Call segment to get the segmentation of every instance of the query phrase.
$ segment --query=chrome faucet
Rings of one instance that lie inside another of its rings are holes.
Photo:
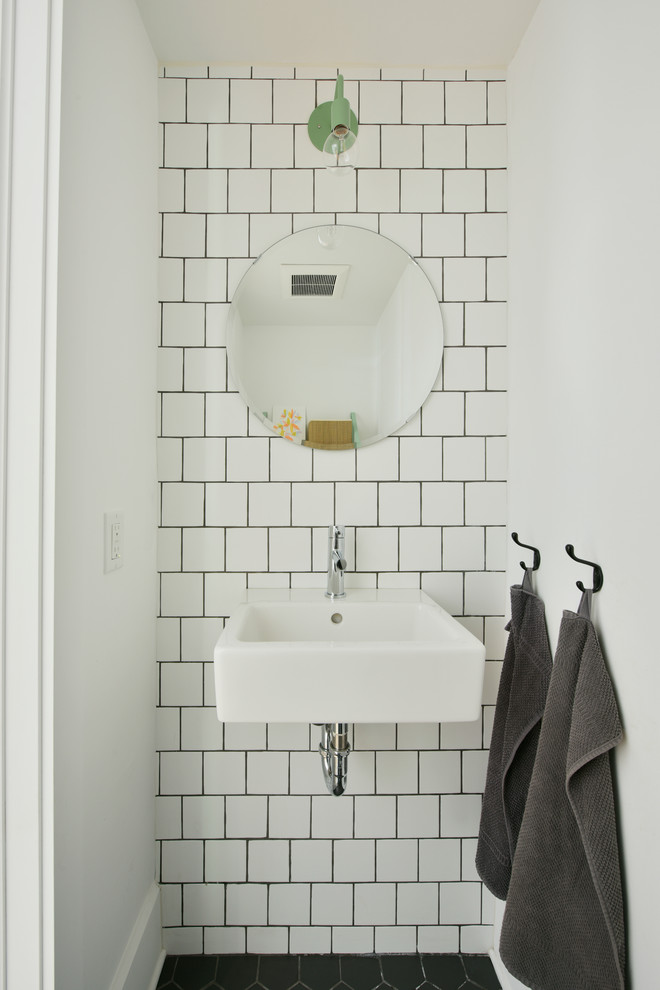
[[[345,526],[330,525],[329,530],[327,585],[326,596],[332,599],[345,597],[344,584],[344,574],[347,564],[344,556],[345,550]]]

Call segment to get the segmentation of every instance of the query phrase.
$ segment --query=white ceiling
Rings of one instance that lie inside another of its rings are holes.
[[[136,0],[159,61],[211,64],[228,63],[247,65],[288,65],[342,68],[352,66],[460,67],[467,66],[505,66],[511,60],[540,0]]]

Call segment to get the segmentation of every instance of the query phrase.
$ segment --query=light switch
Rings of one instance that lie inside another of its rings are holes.
[[[104,569],[105,573],[118,569],[123,565],[123,513],[119,512],[104,513]]]

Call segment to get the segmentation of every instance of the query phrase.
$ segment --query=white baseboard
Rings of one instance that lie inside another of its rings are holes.
[[[109,990],[155,990],[166,953],[162,947],[161,929],[160,890],[155,881],[150,888],[139,912]]]

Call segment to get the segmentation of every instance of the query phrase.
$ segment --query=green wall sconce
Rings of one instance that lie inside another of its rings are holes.
[[[321,104],[314,109],[308,121],[308,134],[314,146],[328,155],[327,168],[333,172],[346,173],[355,167],[357,158],[355,146],[358,130],[358,123],[356,115],[351,109],[348,99],[344,97],[344,80],[342,74],[338,76],[333,100]]]

